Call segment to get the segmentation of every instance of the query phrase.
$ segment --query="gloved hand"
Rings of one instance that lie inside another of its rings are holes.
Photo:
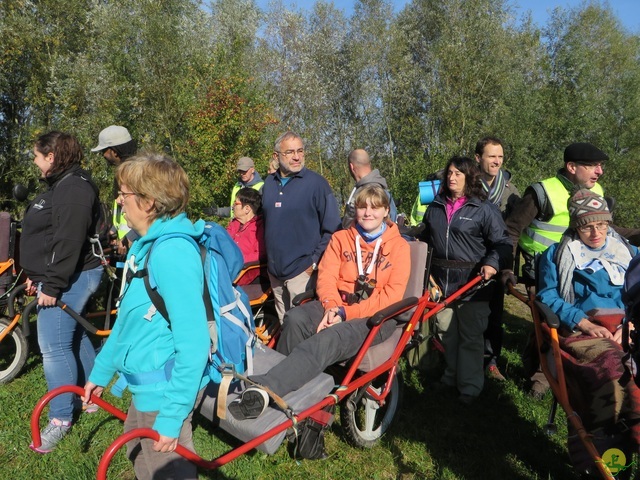
[[[207,215],[222,217],[230,217],[231,213],[231,207],[228,206],[224,207],[218,207],[214,204],[213,204],[209,207],[204,209],[204,213]]]
[[[518,283],[517,278],[512,270],[502,270],[500,273],[500,281],[503,286],[505,292],[508,292],[508,286],[510,282],[514,287]]]
[[[217,215],[217,211],[220,209],[215,204],[211,204],[210,206],[204,209],[204,214],[212,216]]]

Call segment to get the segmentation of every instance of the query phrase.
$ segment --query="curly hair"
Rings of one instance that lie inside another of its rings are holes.
[[[442,191],[445,196],[450,197],[452,196],[451,191],[449,189],[447,179],[449,168],[452,166],[459,170],[465,177],[464,195],[468,197],[474,197],[485,201],[487,197],[487,193],[484,188],[481,179],[480,172],[475,161],[467,157],[457,156],[453,156],[447,163],[444,169],[445,180],[442,186]]]

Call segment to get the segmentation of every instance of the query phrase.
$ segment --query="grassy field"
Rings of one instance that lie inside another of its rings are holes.
[[[541,401],[534,400],[524,392],[525,382],[519,354],[522,350],[531,327],[527,309],[509,296],[507,300],[506,331],[506,349],[501,367],[509,381],[502,383],[488,381],[480,399],[470,406],[462,406],[453,395],[435,393],[429,387],[430,380],[415,371],[405,371],[404,402],[396,423],[376,447],[364,450],[350,447],[344,440],[338,418],[327,438],[328,460],[295,462],[282,446],[273,457],[254,452],[239,458],[215,472],[201,472],[200,478],[229,479],[345,479],[360,478],[383,479],[564,479],[578,479],[569,464],[565,446],[566,425],[564,415],[559,412],[557,420],[560,434],[550,438],[543,432],[551,400],[550,393]],[[52,454],[41,456],[30,451],[29,417],[34,404],[46,390],[39,356],[34,354],[30,359],[26,371],[11,383],[0,387],[0,479],[72,479],[81,480],[95,478],[95,469],[104,450],[122,430],[121,424],[104,412],[83,416],[70,434]],[[197,452],[205,458],[218,456],[237,444],[232,438],[217,431],[202,417],[196,421],[194,434]],[[110,469],[110,478],[131,480],[136,477],[121,451]],[[124,409],[129,402],[105,395]]]

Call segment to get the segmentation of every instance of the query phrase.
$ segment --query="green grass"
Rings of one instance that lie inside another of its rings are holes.
[[[254,451],[213,472],[201,471],[200,478],[229,479],[348,479],[357,478],[386,479],[532,479],[578,479],[569,464],[565,446],[566,425],[564,414],[560,412],[557,419],[560,434],[550,438],[543,432],[552,398],[549,393],[543,401],[535,401],[524,392],[525,382],[520,355],[531,327],[527,309],[509,296],[507,303],[505,350],[501,368],[509,380],[501,384],[488,380],[485,390],[476,403],[463,407],[454,397],[432,392],[428,387],[431,379],[415,371],[405,371],[404,402],[396,423],[378,445],[371,449],[352,448],[344,440],[338,419],[327,436],[328,460],[297,462],[289,458],[284,445],[272,457]],[[29,417],[34,404],[46,390],[39,356],[33,354],[23,374],[9,384],[0,387],[0,479],[93,479],[99,460],[106,447],[122,432],[122,424],[104,412],[83,416],[70,434],[52,454],[41,456],[30,451]],[[200,416],[195,422],[194,439],[198,454],[210,459],[223,453],[239,443],[214,428]],[[134,480],[134,474],[123,453],[119,452],[110,470],[110,478]],[[106,393],[105,398],[125,409],[129,399],[118,400]]]

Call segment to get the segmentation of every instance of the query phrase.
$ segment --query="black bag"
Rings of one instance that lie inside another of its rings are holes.
[[[306,459],[315,460],[324,459],[328,456],[325,450],[324,436],[324,432],[330,428],[334,419],[335,406],[333,405],[314,413],[310,417],[299,423],[295,429],[289,434],[289,453],[293,459]]]

